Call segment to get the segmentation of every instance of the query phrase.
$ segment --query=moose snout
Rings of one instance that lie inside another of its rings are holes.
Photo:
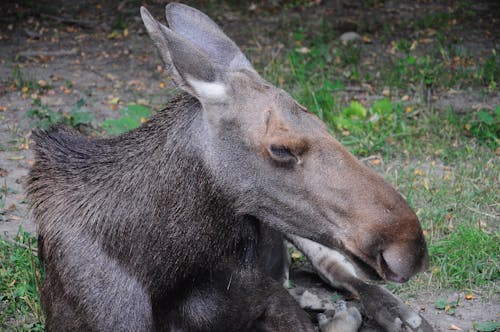
[[[424,241],[423,246],[424,247],[414,248],[405,244],[395,244],[388,247],[388,248],[381,252],[377,260],[380,269],[383,274],[384,279],[401,283],[406,282],[415,274],[426,269],[429,264],[429,257],[427,253],[427,249]]]
[[[378,269],[384,279],[390,281],[401,283],[407,282],[412,276],[421,271],[425,270],[428,266],[428,255],[425,241],[422,236],[412,242],[393,243],[383,250],[382,250],[377,258]]]

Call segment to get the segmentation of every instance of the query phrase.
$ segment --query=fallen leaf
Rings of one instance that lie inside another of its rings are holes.
[[[25,158],[24,156],[11,156],[6,158],[9,160],[21,160]]]
[[[379,165],[381,164],[381,160],[379,159],[375,159],[371,161],[371,164],[375,165]]]
[[[416,169],[414,172],[415,175],[421,176],[425,175],[425,172],[424,171],[420,169]]]
[[[303,54],[305,54],[310,53],[310,49],[304,46],[303,47],[296,49],[296,52]]]
[[[471,300],[475,298],[473,294],[471,293],[467,294],[465,296],[466,301],[467,300]]]
[[[115,81],[117,77],[113,74],[112,73],[108,73],[104,76],[110,80],[114,81],[114,79]]]
[[[429,181],[426,177],[423,181],[423,185],[426,190],[429,191],[430,191]]]
[[[109,104],[114,105],[118,104],[119,100],[120,100],[119,97],[112,97],[108,102]]]

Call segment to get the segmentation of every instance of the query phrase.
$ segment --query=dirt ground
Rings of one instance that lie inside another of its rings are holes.
[[[0,236],[13,237],[21,227],[30,232],[35,230],[28,211],[23,189],[23,182],[33,161],[33,155],[30,149],[30,120],[25,114],[36,98],[52,109],[68,112],[79,99],[84,98],[88,109],[99,120],[117,115],[117,108],[128,103],[146,104],[153,109],[161,109],[172,96],[169,79],[163,74],[160,62],[140,20],[139,9],[140,1],[110,1],[82,0],[78,1],[1,2],[0,18],[0,184],[7,192],[4,210],[0,212]],[[363,12],[359,4],[346,5],[341,1],[310,1],[311,5],[282,10],[274,5],[278,1],[270,1],[263,4],[246,2],[231,6],[204,1],[190,3],[204,10],[222,24],[226,32],[236,40],[259,67],[279,54],[283,48],[291,47],[290,34],[296,27],[296,22],[310,21],[313,30],[315,24],[311,17],[326,15],[336,22],[332,26],[340,32],[361,30],[375,41],[365,46],[376,52],[383,52],[384,44],[378,43],[375,37],[385,23],[399,22],[437,10],[446,10],[448,4],[444,1],[400,2],[388,1]],[[443,291],[436,292],[425,290],[413,296],[403,295],[404,299],[419,312],[439,331],[472,329],[472,322],[500,320],[500,300],[497,294],[492,297],[480,296],[465,301],[463,292]],[[499,21],[498,6],[491,3],[476,3],[478,11],[483,14],[464,38],[464,45],[478,53],[498,46]],[[486,99],[477,91],[465,90],[441,95],[437,102],[443,107],[450,105],[462,110],[475,104],[499,105],[499,95]],[[335,292],[312,277],[302,286],[325,297],[331,296]],[[433,308],[438,298],[452,300],[461,299],[454,315]],[[160,19],[165,4],[159,1],[146,2],[151,12]],[[487,29],[491,37],[483,38]],[[38,89],[22,89],[34,85]]]

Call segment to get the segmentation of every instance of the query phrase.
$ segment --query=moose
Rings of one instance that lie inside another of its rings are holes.
[[[386,290],[363,280],[370,279],[404,282],[427,266],[428,257],[425,239],[418,218],[398,192],[348,152],[330,133],[326,125],[288,94],[263,79],[231,39],[206,15],[186,5],[172,3],[166,6],[167,27],[159,22],[142,6],[141,13],[144,24],[165,65],[167,73],[182,91],[167,107],[136,129],[113,138],[89,138],[63,126],[33,133],[35,143],[35,161],[27,180],[27,191],[39,237],[39,253],[46,270],[41,296],[48,331],[316,331],[310,319],[282,285],[287,273],[287,255],[284,245],[285,237],[302,250],[327,282],[357,294],[368,312],[387,330],[396,331],[404,327],[422,328],[422,319]]]

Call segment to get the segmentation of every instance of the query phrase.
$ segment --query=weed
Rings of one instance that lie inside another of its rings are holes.
[[[40,303],[39,292],[41,281],[43,278],[43,271],[37,257],[34,253],[36,246],[36,239],[21,229],[13,242],[0,238],[0,329],[19,331],[43,331],[43,323],[44,319]]]
[[[107,134],[112,136],[121,134],[136,128],[148,118],[152,115],[150,109],[144,106],[135,104],[130,104],[125,107],[119,110],[120,117],[116,119],[108,119],[103,122],[102,126]]]
[[[116,30],[123,30],[127,28],[127,22],[125,18],[126,17],[120,16],[116,18],[113,23],[113,29]]]
[[[478,331],[479,332],[493,332],[498,331],[499,328],[500,330],[500,323],[492,321],[487,321],[483,322],[474,322],[473,325],[474,330]]]
[[[22,72],[20,68],[17,66],[12,69],[11,74],[10,80],[11,84],[11,88],[16,89],[20,89],[22,93],[26,93],[35,92],[45,91],[51,88],[46,82],[42,85],[32,76],[26,74]]]
[[[41,103],[40,99],[35,99],[33,103],[34,108],[27,110],[26,115],[34,120],[31,126],[37,127],[42,129],[46,129],[57,124],[63,124],[78,128],[82,126],[89,126],[96,121],[92,113],[89,112],[83,107],[87,104],[83,98],[76,102],[69,113],[65,113],[58,111],[54,111],[48,106]]]
[[[480,142],[485,144],[495,150],[500,144],[500,104],[493,110],[483,109],[471,115],[469,114],[467,118],[467,122],[464,126],[467,132],[467,134],[476,137]]]
[[[486,86],[487,84],[489,90],[492,91],[496,89],[500,82],[500,56],[493,50],[493,54],[486,60],[479,73],[479,77]]]
[[[446,301],[445,299],[441,298],[437,299],[435,303],[435,308],[439,310],[443,310],[448,314],[452,315],[456,313],[456,309],[459,305],[459,301],[460,297],[458,297],[457,300],[453,301]]]

